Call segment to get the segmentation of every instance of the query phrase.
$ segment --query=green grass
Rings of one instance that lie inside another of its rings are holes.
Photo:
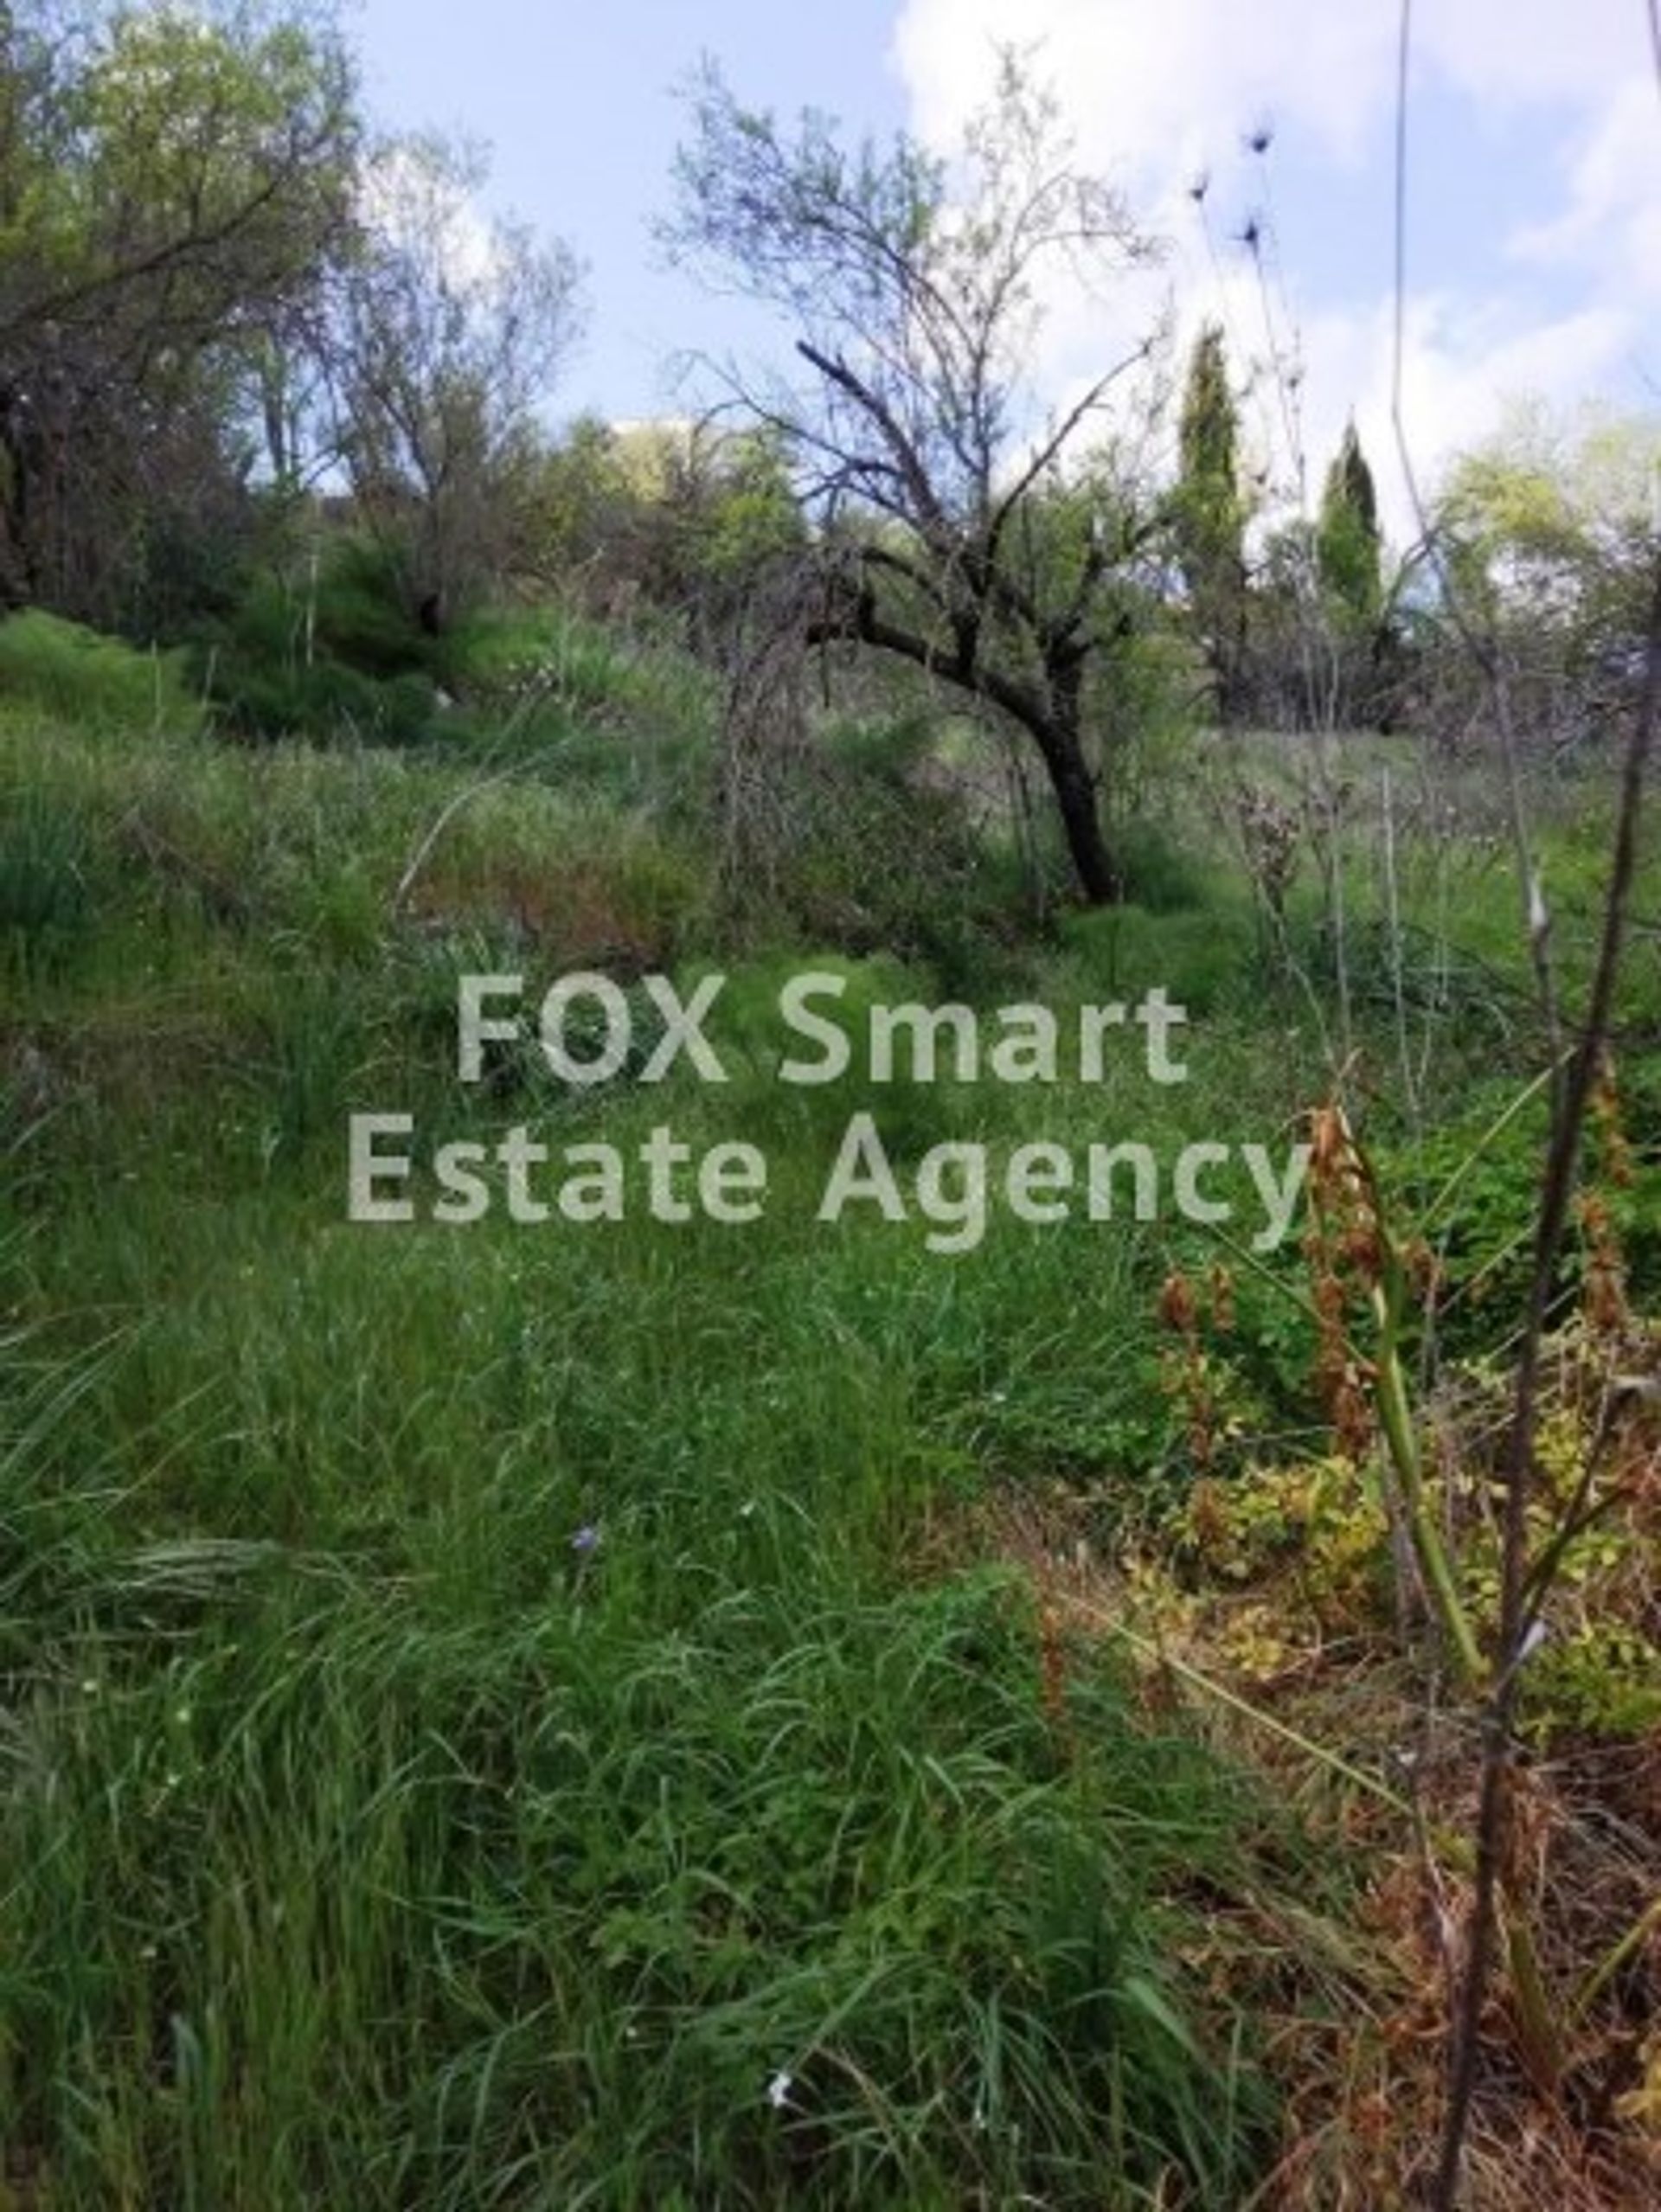
[[[1084,1380],[1147,1293],[1130,1246],[1100,1253],[1101,1294],[1053,1328],[1081,1250],[996,1232],[997,1267],[954,1279],[907,1233],[811,1221],[826,1132],[763,1082],[741,1102],[745,1126],[777,1151],[781,1203],[761,1230],[364,1231],[343,1221],[347,1108],[410,1104],[435,1130],[481,1119],[450,1081],[455,974],[465,966],[581,957],[599,907],[644,915],[665,959],[700,911],[696,873],[653,832],[535,785],[483,795],[459,812],[427,863],[442,899],[393,898],[413,850],[459,785],[423,757],[221,750],[196,737],[123,741],[19,716],[8,724],[0,831],[39,863],[8,911],[10,1175],[0,1221],[8,1346],[0,1556],[6,1880],[0,1902],[0,2123],[11,2171],[46,2205],[955,2204],[1035,2192],[1054,2204],[1235,2203],[1265,2144],[1271,2106],[1231,2017],[1174,1963],[1203,1933],[1189,1892],[1263,1815],[1195,1747],[1149,1736],[1106,1664],[1080,1657],[1067,1758],[1045,1714],[1031,1598],[1009,1572],[923,1572],[917,1531],[976,1484],[975,1407],[993,1420],[1048,1367]],[[634,1140],[661,1114],[709,1139],[727,1133],[721,1100],[679,1084],[573,1106],[535,1083],[484,1113]],[[513,905],[541,860],[535,934]],[[1053,1318],[1042,1331],[1009,1326],[1028,1297]]]
[[[39,610],[32,609],[0,619],[0,706],[20,702],[35,711],[87,728],[119,731],[136,741],[141,734],[194,729],[202,718],[200,704],[189,696],[182,655],[145,652]]]
[[[998,1574],[922,1580],[895,1569],[920,1506],[965,1473],[928,1407],[933,1375],[997,1356],[908,1248],[820,1254],[810,1236],[732,1247],[711,1228],[665,1246],[647,1227],[591,1241],[343,1231],[310,1185],[212,1202],[161,1170],[66,1207],[50,1274],[25,1257],[6,1478],[3,1644],[9,1698],[3,2068],[10,2141],[42,2162],[54,2203],[382,2203],[940,2202],[1036,2190],[1055,2203],[1151,2202],[1162,2175],[1184,2174],[1198,2203],[1233,2202],[1265,2114],[1260,2088],[1170,1962],[1199,1933],[1177,1890],[1227,1861],[1243,1809],[1198,1753],[1134,1728],[1112,1675],[1092,1664],[1073,1690],[1081,1756],[1066,1763],[1043,1717],[1029,1601]],[[787,2112],[765,2093],[778,2070],[795,2077]]]
[[[1240,872],[1150,849],[1141,906],[1065,922],[994,976],[842,958],[856,1000],[959,989],[1069,1007],[1165,984],[1194,1009],[1190,1083],[1159,1091],[1130,1059],[1099,1091],[791,1093],[770,1078],[766,1009],[786,968],[839,956],[720,946],[713,862],[691,830],[616,786],[518,769],[495,785],[446,751],[239,749],[137,720],[54,719],[38,688],[1,711],[0,1329],[0,2134],[11,2192],[44,2208],[273,2206],[1237,2206],[1267,2167],[1277,2120],[1255,2023],[1205,1979],[1209,1911],[1238,1884],[1340,1878],[1195,1743],[1154,1731],[1100,1652],[1070,1653],[1065,1738],[1046,1710],[1042,1638],[1023,1579],[933,1539],[991,1485],[1063,1480],[1101,1501],[1105,1540],[1180,1497],[1190,1469],[1149,1320],[1167,1266],[1215,1249],[1180,1227],[993,1222],[971,1259],[931,1257],[920,1223],[817,1225],[812,1205],[846,1112],[870,1104],[905,1163],[940,1138],[1281,1141],[1324,1083],[1318,917],[1302,893],[1291,920],[1303,982],[1264,965]],[[767,1148],[775,1186],[760,1224],[369,1229],[345,1221],[345,1118],[351,1110],[408,1109],[429,1142],[532,1120],[555,1140],[747,1137]],[[452,1080],[455,978],[465,971],[708,965],[728,966],[735,1084],[566,1097],[533,1074],[466,1098]],[[1492,860],[1414,854],[1408,914],[1460,952],[1427,971],[1434,1109],[1470,1112],[1470,1069],[1504,1082],[1517,960],[1492,914]],[[1266,1290],[1243,1284],[1236,1404],[1279,1429],[1308,1420],[1307,1346]],[[1570,956],[1590,933],[1590,832],[1554,832]],[[1366,1012],[1377,1117],[1399,1130],[1392,946],[1382,1013]],[[1356,831],[1352,916],[1357,964],[1382,904]],[[1527,1180],[1496,1169],[1485,1236]]]

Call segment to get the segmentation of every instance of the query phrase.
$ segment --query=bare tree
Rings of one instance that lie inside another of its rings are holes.
[[[1053,99],[1035,87],[1018,56],[1004,54],[992,100],[966,129],[960,162],[951,169],[902,135],[888,149],[845,150],[825,118],[809,112],[789,138],[771,116],[746,111],[708,64],[693,93],[693,134],[677,158],[677,210],[662,229],[670,250],[725,286],[766,301],[789,317],[810,382],[763,388],[731,376],[741,407],[782,438],[803,497],[820,521],[823,582],[811,638],[856,640],[920,666],[1009,718],[1041,755],[1081,888],[1093,902],[1113,901],[1122,882],[1100,819],[1100,766],[1088,743],[1088,686],[1124,636],[1119,578],[1135,535],[1075,495],[1071,465],[1117,381],[1150,350],[1145,343],[1096,377],[1061,414],[1043,419],[1029,381],[1033,348],[1051,285],[1088,284],[1148,259],[1151,250],[1110,185],[1074,168]]]
[[[355,494],[364,513],[401,548],[413,605],[430,627],[440,627],[504,558],[538,407],[580,326],[580,268],[562,242],[541,240],[519,223],[481,219],[471,196],[483,175],[477,159],[426,137],[388,145],[369,166],[362,198],[362,240],[343,281],[334,368],[342,419],[341,440]]]

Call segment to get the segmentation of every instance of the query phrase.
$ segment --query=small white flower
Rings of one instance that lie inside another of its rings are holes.
[[[786,2071],[781,2070],[775,2073],[767,2085],[767,2100],[774,2111],[785,2109],[789,2102],[789,2095],[793,2084],[793,2077]]]

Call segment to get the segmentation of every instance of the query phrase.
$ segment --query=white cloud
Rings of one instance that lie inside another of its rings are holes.
[[[1645,295],[1661,298],[1661,118],[1652,80],[1637,75],[1619,87],[1600,108],[1593,123],[1581,133],[1568,163],[1568,206],[1555,221],[1523,230],[1511,240],[1511,252],[1519,259],[1552,264],[1581,262],[1613,281],[1634,283]]]
[[[1337,158],[1356,156],[1390,48],[1392,11],[1370,0],[1338,7],[1330,0],[1275,0],[1273,6],[1216,5],[1216,0],[908,0],[895,34],[895,55],[913,97],[917,128],[931,139],[946,141],[986,88],[992,52],[999,43],[1042,43],[1057,81],[1074,94],[1072,114],[1085,153],[1093,160],[1118,160],[1136,170],[1187,169],[1232,148],[1260,110],[1299,117]]]
[[[501,272],[500,243],[471,193],[478,176],[464,163],[449,164],[417,142],[394,143],[378,152],[365,168],[360,185],[360,211],[364,221],[401,253],[423,260],[462,292],[482,290]]]
[[[1638,79],[1654,91],[1648,36],[1640,5],[1622,0],[1435,0],[1414,13],[1414,51],[1485,107],[1600,102],[1616,87]],[[1384,0],[1385,11],[1395,20],[1396,0]],[[1378,5],[1378,0],[1360,0],[1363,6]]]

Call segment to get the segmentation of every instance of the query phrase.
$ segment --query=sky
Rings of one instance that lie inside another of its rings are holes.
[[[493,156],[488,201],[568,240],[588,266],[589,324],[554,407],[623,420],[686,411],[698,385],[675,381],[675,362],[690,353],[779,359],[790,334],[748,305],[711,296],[665,265],[651,226],[670,206],[671,156],[685,122],[676,93],[703,54],[718,58],[741,99],[790,117],[807,104],[837,116],[852,134],[908,130],[944,151],[984,92],[999,42],[1029,45],[1061,96],[1081,162],[1113,176],[1166,257],[1110,311],[1059,296],[1031,367],[1043,398],[1060,405],[1106,363],[1104,349],[1168,311],[1181,349],[1208,317],[1222,321],[1236,378],[1252,385],[1242,420],[1249,453],[1284,489],[1318,483],[1348,415],[1355,416],[1394,535],[1414,534],[1393,432],[1395,130],[1400,0],[839,0],[833,8],[756,0],[357,0],[352,16],[377,118],[395,127],[434,125],[484,142]],[[1661,98],[1645,0],[1414,0],[1401,414],[1417,474],[1431,484],[1450,455],[1494,432],[1521,401],[1661,413]],[[1260,372],[1271,353],[1303,372],[1289,412],[1281,379]],[[1260,268],[1237,238],[1254,215],[1265,240]],[[1261,156],[1245,143],[1260,127],[1272,136]]]

